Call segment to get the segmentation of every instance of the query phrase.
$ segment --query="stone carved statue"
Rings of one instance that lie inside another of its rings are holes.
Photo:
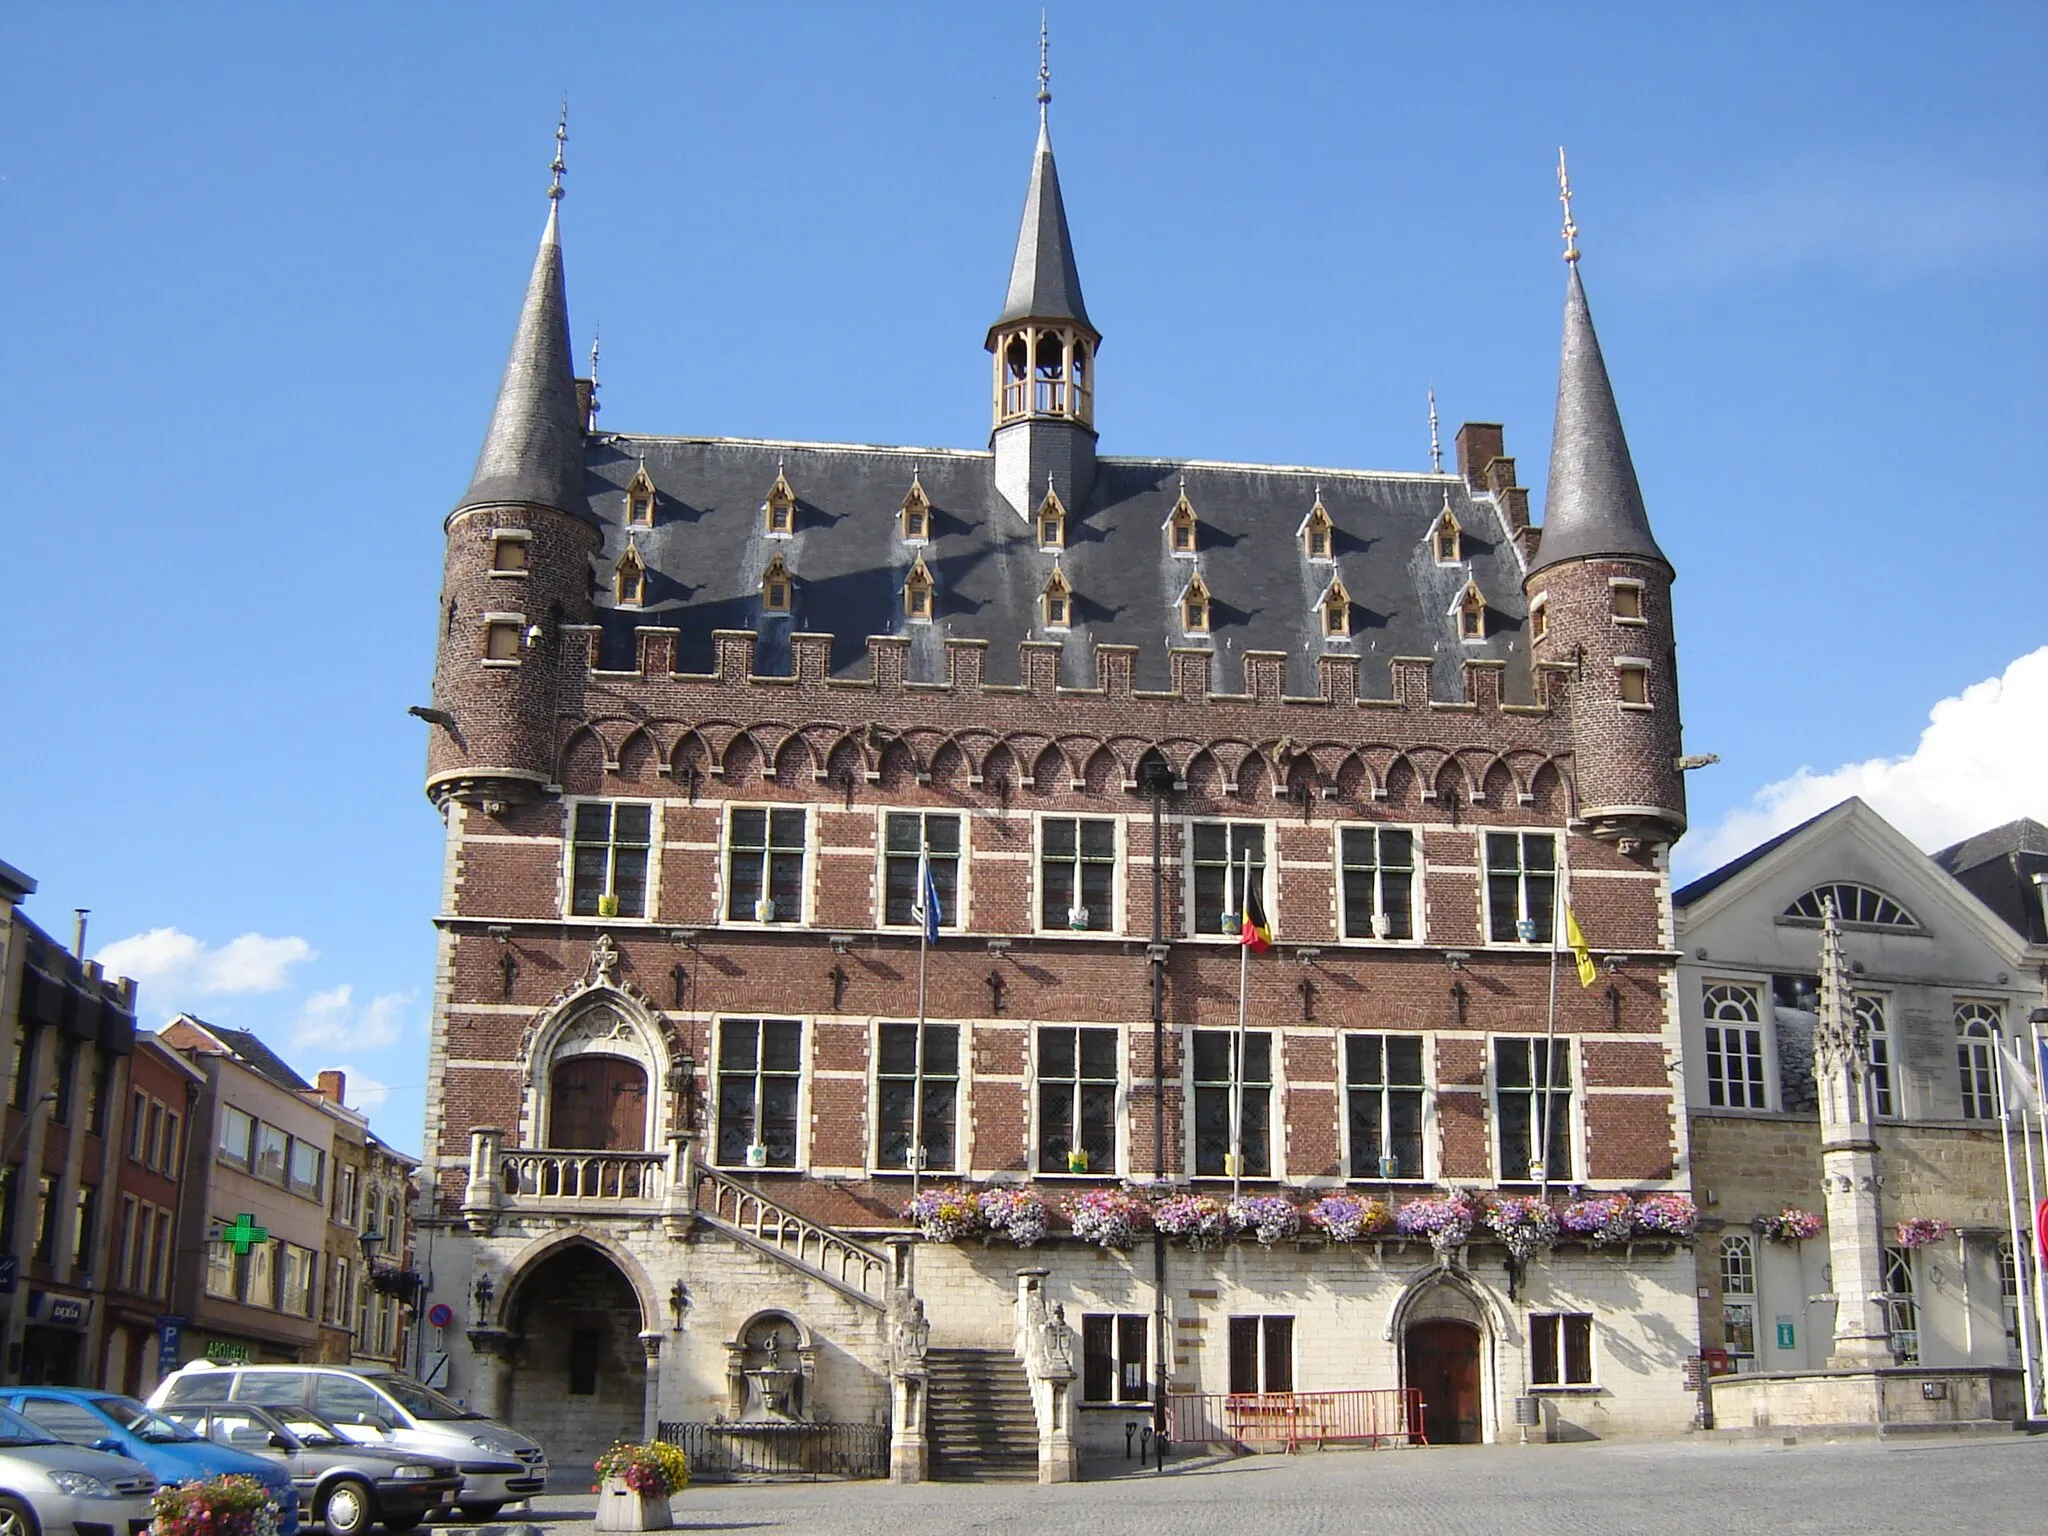
[[[929,1342],[930,1327],[922,1301],[916,1297],[899,1296],[890,1304],[889,1331],[892,1370],[897,1373],[924,1371]]]

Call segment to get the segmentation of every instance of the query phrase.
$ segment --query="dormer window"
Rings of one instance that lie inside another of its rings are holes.
[[[762,507],[765,533],[771,537],[788,537],[793,534],[796,497],[779,466],[777,476]]]
[[[1181,594],[1179,601],[1183,630],[1191,634],[1207,634],[1211,625],[1211,596],[1200,574],[1196,572]]]
[[[1066,510],[1049,478],[1047,492],[1036,513],[1038,544],[1042,550],[1058,551],[1065,547],[1065,532]]]
[[[1351,631],[1350,607],[1351,601],[1341,580],[1334,580],[1320,601],[1323,633],[1327,638],[1348,638]]]
[[[763,575],[761,586],[761,599],[764,612],[787,613],[791,607],[793,581],[779,551],[770,561]]]
[[[1642,582],[1622,579],[1610,581],[1611,613],[1616,622],[1626,624],[1639,624],[1645,621],[1644,591]]]
[[[1441,512],[1433,527],[1431,535],[1434,558],[1437,564],[1458,564],[1462,559],[1461,526],[1453,514],[1446,495]]]
[[[932,618],[934,581],[920,554],[915,561],[906,579],[904,589],[904,611],[907,618],[917,621],[928,621]]]
[[[1168,535],[1168,545],[1173,556],[1193,558],[1198,552],[1198,519],[1187,495],[1183,479],[1179,497],[1165,525]]]
[[[1306,557],[1313,561],[1324,561],[1332,559],[1333,524],[1322,502],[1318,491],[1315,501],[1299,528]]]
[[[912,485],[901,507],[900,518],[901,537],[907,542],[927,542],[930,537],[931,503],[915,474]]]
[[[1547,598],[1540,593],[1530,604],[1530,617],[1532,638],[1538,641],[1543,640],[1548,634],[1548,611]]]
[[[492,571],[494,575],[523,576],[530,568],[530,533],[523,530],[495,530],[492,537]]]
[[[614,594],[616,602],[622,606],[642,606],[645,600],[646,584],[646,566],[636,546],[629,544],[619,560],[614,573]]]
[[[1041,594],[1042,619],[1047,629],[1065,629],[1072,623],[1073,590],[1061,570],[1056,567]]]
[[[653,482],[642,462],[626,490],[626,521],[629,526],[653,526],[657,493]]]
[[[1486,602],[1475,581],[1469,578],[1454,608],[1460,639],[1468,641],[1485,639],[1487,617]]]

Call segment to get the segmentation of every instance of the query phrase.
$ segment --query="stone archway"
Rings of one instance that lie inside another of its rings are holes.
[[[1430,1444],[1493,1443],[1497,1418],[1497,1359],[1505,1325],[1496,1301],[1461,1272],[1440,1267],[1416,1278],[1399,1298],[1388,1321],[1387,1338],[1398,1339],[1403,1385],[1422,1394],[1424,1430]]]
[[[573,1240],[551,1248],[515,1279],[503,1316],[517,1342],[502,1418],[537,1440],[547,1452],[551,1466],[565,1472],[589,1467],[613,1442],[643,1438],[649,1363],[640,1335],[648,1327],[634,1285],[619,1264],[593,1244]]]

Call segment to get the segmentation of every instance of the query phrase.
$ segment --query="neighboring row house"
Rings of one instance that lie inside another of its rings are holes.
[[[1496,425],[1462,427],[1455,473],[1287,467],[1098,453],[1097,347],[1043,120],[1007,295],[984,339],[992,364],[988,447],[934,450],[597,430],[593,384],[573,374],[557,200],[552,205],[474,480],[447,518],[427,790],[447,821],[426,1141],[442,1293],[470,1325],[451,1341],[451,1388],[540,1436],[561,1465],[661,1423],[776,1416],[863,1422],[897,1411],[898,1452],[917,1431],[925,1325],[935,1380],[1011,1350],[1022,1267],[1030,1316],[1057,1305],[1075,1335],[1074,1415],[1048,1408],[1063,1443],[1111,1449],[1157,1394],[1410,1387],[1425,1399],[1432,1440],[1512,1436],[1518,1403],[1558,1437],[1683,1429],[1697,1413],[1694,1260],[1674,1242],[1569,1248],[1525,1269],[1479,1230],[1466,1242],[1100,1246],[1069,1233],[1063,1203],[1131,1188],[1410,1197],[1688,1189],[1667,853],[1685,823],[1669,565],[1652,535],[1571,248],[1556,436],[1540,530]],[[909,1240],[912,1190],[952,1182],[1033,1191],[1055,1208],[1051,1234],[1033,1247]],[[1553,986],[1552,925],[1565,868],[1599,978]],[[1274,947],[1245,961],[1232,935],[1262,909]],[[920,944],[927,868],[938,939]]]
[[[1929,858],[1860,800],[1851,798],[1685,886],[1674,896],[1693,1179],[1703,1218],[1698,1248],[1703,1341],[1716,1372],[1812,1370],[1829,1364],[1835,1308],[1827,1242],[1799,1236],[1786,1211],[1823,1214],[1813,1040],[1819,1005],[1819,936],[1824,908],[1833,906],[1853,980],[1851,1006],[1869,1041],[1871,1117],[1877,1133],[1885,1290],[1896,1363],[1929,1367],[2020,1366],[2020,1296],[2029,1293],[2026,1246],[2012,1243],[2009,1198],[2027,1201],[2024,1173],[2009,1196],[1996,1056],[2001,1041],[2025,1041],[2042,1011],[2048,966],[2042,887],[2032,879],[2048,861],[2048,831],[2031,822],[2012,823]],[[1900,1236],[1900,1222],[1942,1223]]]

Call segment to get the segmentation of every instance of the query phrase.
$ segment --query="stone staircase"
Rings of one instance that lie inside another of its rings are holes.
[[[1028,1378],[1021,1362],[1004,1349],[931,1348],[927,1353],[928,1389],[927,1426],[930,1476],[935,1480],[1036,1480],[1038,1473],[1038,1434]]]

